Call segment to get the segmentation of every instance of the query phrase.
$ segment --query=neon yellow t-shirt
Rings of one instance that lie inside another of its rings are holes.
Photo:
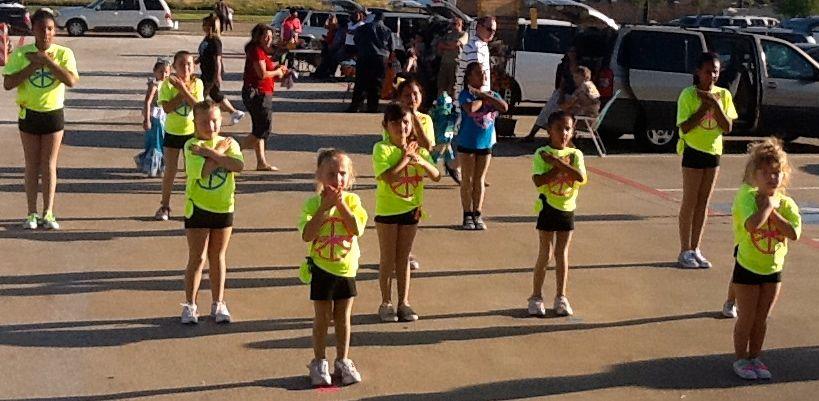
[[[536,150],[533,160],[532,175],[538,175],[547,173],[554,168],[551,164],[544,161],[540,155],[542,151],[571,162],[572,166],[578,169],[584,178],[582,183],[571,180],[567,174],[563,173],[559,173],[555,180],[547,185],[543,185],[537,188],[538,192],[546,197],[548,204],[556,209],[569,212],[575,210],[577,206],[576,201],[579,189],[583,185],[588,182],[588,178],[582,152],[576,148],[568,147],[561,149],[555,149],[547,145]],[[541,200],[537,199],[535,206],[535,212],[539,213],[543,207]]]
[[[177,135],[189,135],[193,134],[195,130],[192,106],[183,101],[175,110],[167,114],[165,125],[165,130],[168,134]],[[179,92],[167,78],[161,85],[159,90],[158,101],[160,106],[176,97]],[[204,101],[203,92],[204,89],[202,81],[198,78],[194,78],[189,87],[192,96],[198,101]]]
[[[744,183],[740,188],[733,202],[732,212],[735,240],[738,247],[737,260],[742,267],[756,274],[765,275],[773,274],[782,270],[785,257],[788,251],[788,240],[783,233],[779,232],[770,218],[760,229],[753,232],[748,232],[745,227],[746,221],[758,210],[756,202],[757,188]],[[790,197],[778,193],[774,196],[779,202],[779,207],[775,210],[790,223],[794,229],[798,238],[801,234],[801,218],[797,204]]]
[[[376,196],[376,216],[388,216],[404,214],[422,206],[423,202],[424,186],[423,179],[426,173],[423,168],[413,163],[409,164],[399,172],[400,179],[396,182],[390,183],[377,178],[398,164],[403,157],[403,151],[388,140],[382,140],[374,145],[373,152],[373,168],[374,174],[377,179]],[[430,153],[425,149],[419,147],[418,154],[432,164]]]
[[[316,266],[333,275],[343,277],[355,277],[359,266],[360,251],[357,238],[364,234],[368,216],[359,197],[355,193],[345,192],[342,195],[342,200],[349,208],[355,220],[356,227],[350,227],[351,231],[343,224],[339,212],[336,207],[331,208],[326,219],[319,230],[319,236],[308,244],[308,254]],[[321,205],[321,195],[315,195],[307,200],[302,207],[302,212],[298,227],[299,232],[303,233],[304,229],[308,222],[312,220]]]
[[[185,161],[187,178],[186,187],[186,197],[185,216],[189,218],[193,213],[193,206],[214,213],[230,213],[234,211],[235,173],[220,167],[216,168],[208,177],[202,177],[202,171],[207,159],[202,156],[196,155],[191,152],[191,146],[196,145],[213,149],[226,138],[216,135],[208,141],[194,138],[187,141],[184,146]],[[236,141],[232,141],[231,146],[226,150],[225,155],[232,158],[243,161],[243,157],[239,145]]]
[[[697,150],[714,155],[721,155],[723,151],[723,133],[712,113],[710,111],[703,120],[693,129],[687,133],[683,133],[681,127],[679,132],[680,138],[677,144],[677,154],[682,154],[685,145]],[[689,86],[682,91],[678,99],[677,122],[678,127],[696,113],[702,103],[697,94],[697,86]],[[713,86],[711,93],[716,94],[720,101],[720,106],[729,120],[735,120],[738,116],[730,91],[724,88]]]
[[[20,118],[25,118],[24,109],[29,109],[39,112],[47,112],[64,108],[65,90],[65,85],[54,77],[53,73],[45,66],[37,70],[17,87],[17,104],[21,107]],[[3,70],[3,75],[11,75],[21,71],[31,64],[25,53],[34,53],[38,51],[35,44],[28,44],[17,49],[11,54]],[[63,68],[78,77],[75,57],[71,49],[53,43],[46,52]]]
[[[436,145],[434,128],[432,117],[428,115],[420,112],[416,112],[415,114],[419,120],[423,131],[423,134],[430,144],[430,147],[434,147]],[[389,140],[389,134],[385,129],[382,133],[382,138],[385,140]]]

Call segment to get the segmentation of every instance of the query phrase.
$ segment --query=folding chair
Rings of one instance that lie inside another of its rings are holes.
[[[598,130],[602,123],[610,108],[619,95],[621,91],[617,90],[609,101],[605,105],[597,117],[575,116],[576,123],[575,130],[575,138],[583,138],[592,140],[597,150],[598,154],[603,158],[606,154],[606,150]]]

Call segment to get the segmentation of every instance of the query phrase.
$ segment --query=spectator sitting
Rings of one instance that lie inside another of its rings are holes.
[[[570,113],[576,116],[597,117],[599,113],[600,105],[600,93],[594,84],[591,80],[591,70],[583,66],[578,66],[573,73],[573,77],[576,89],[560,106],[563,111]]]

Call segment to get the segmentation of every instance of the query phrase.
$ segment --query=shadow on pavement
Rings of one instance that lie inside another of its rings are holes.
[[[612,322],[592,323],[564,323],[549,325],[510,325],[470,328],[394,331],[363,331],[355,330],[351,340],[351,346],[369,346],[388,347],[422,345],[431,345],[455,341],[467,341],[487,339],[515,337],[556,332],[602,329],[617,327],[624,327],[694,319],[715,319],[721,316],[720,312],[700,312],[690,314],[654,317]],[[247,347],[257,349],[279,349],[312,348],[312,336],[307,336],[294,338],[269,340],[249,343]],[[490,315],[498,315],[497,310]],[[329,346],[332,341],[327,341]]]
[[[812,175],[819,175],[819,164],[810,164],[802,167],[801,169],[805,172]]]
[[[0,276],[0,296],[33,296],[64,295],[124,290],[133,291],[179,291],[183,274],[181,270],[128,270],[126,271],[108,271],[76,272],[7,276]],[[229,267],[226,288],[269,288],[303,285],[296,277],[298,266],[274,266],[270,267]],[[413,278],[418,279],[516,274],[530,274],[532,267],[508,268],[448,270],[428,270],[416,271],[412,273]],[[585,265],[571,266],[571,270],[629,268],[675,268],[677,263],[667,262],[640,262],[634,263]],[[362,264],[356,280],[361,282],[378,280],[378,264]],[[292,272],[290,277],[240,277],[249,273],[267,273],[276,271]],[[203,277],[202,288],[209,287],[209,280]],[[270,232],[266,229],[253,230],[259,232]],[[173,230],[181,236],[183,230]],[[554,266],[547,269],[554,270]]]
[[[541,397],[623,387],[631,387],[668,390],[716,389],[819,380],[819,346],[810,346],[764,350],[765,363],[772,368],[774,380],[751,382],[741,380],[734,375],[731,368],[733,354],[722,354],[665,358],[616,364],[607,372],[593,374],[572,376],[545,377],[504,381],[463,387],[449,391],[431,393],[378,396],[361,399],[368,401],[402,401],[406,400],[451,401],[497,401]]]

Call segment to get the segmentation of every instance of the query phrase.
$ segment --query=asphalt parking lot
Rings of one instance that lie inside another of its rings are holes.
[[[802,240],[790,247],[781,298],[770,320],[764,358],[775,377],[771,382],[749,383],[736,378],[731,370],[733,321],[718,317],[733,264],[730,205],[744,169],[744,149],[752,138],[729,138],[702,248],[716,266],[705,271],[675,269],[681,177],[677,155],[640,154],[627,137],[607,144],[613,154],[603,159],[587,153],[590,182],[580,191],[577,227],[571,253],[569,296],[576,313],[572,318],[528,318],[524,310],[531,288],[531,269],[538,253],[530,159],[536,145],[502,141],[492,162],[485,212],[487,232],[456,231],[461,216],[457,187],[447,178],[429,186],[426,208],[431,217],[421,224],[414,250],[422,265],[413,275],[412,302],[422,319],[412,324],[381,324],[375,316],[380,299],[377,280],[378,242],[371,220],[363,240],[358,297],[355,301],[351,355],[365,379],[360,385],[310,390],[305,366],[312,357],[310,338],[313,308],[296,274],[305,249],[295,229],[301,204],[312,192],[316,149],[333,146],[349,150],[358,171],[357,190],[372,216],[374,208],[374,182],[369,153],[380,132],[380,115],[343,113],[346,84],[299,82],[292,90],[278,89],[274,102],[276,134],[268,145],[268,158],[282,170],[276,173],[245,172],[238,180],[235,229],[228,255],[227,296],[235,322],[220,327],[207,320],[192,328],[178,324],[187,249],[181,221],[157,222],[151,219],[159,201],[160,179],[140,178],[132,161],[143,145],[140,111],[147,76],[156,57],[197,48],[200,36],[160,35],[150,41],[111,34],[57,39],[75,51],[81,82],[66,95],[67,132],[61,152],[56,212],[63,228],[57,232],[23,231],[18,225],[24,216],[23,161],[12,91],[0,97],[0,303],[0,400],[185,400],[192,399],[291,400],[469,400],[553,399],[570,400],[812,400],[819,389],[819,281],[816,277],[819,231],[819,139],[801,139],[788,146],[794,170],[790,193],[801,207],[805,224]],[[245,37],[225,37],[228,98],[238,105]],[[179,179],[170,207],[182,211],[184,183]],[[517,135],[527,133],[535,115],[518,116]],[[248,118],[225,131],[242,135],[250,130]],[[544,294],[554,291],[554,272],[548,272]],[[211,299],[205,279],[200,308]]]

